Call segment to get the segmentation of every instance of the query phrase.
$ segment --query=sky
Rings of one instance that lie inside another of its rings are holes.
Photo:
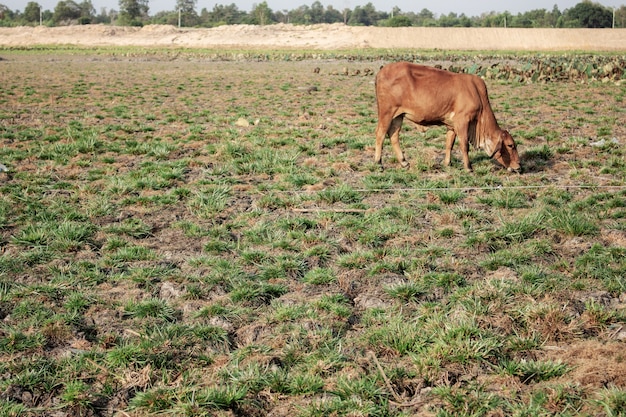
[[[363,6],[369,2],[373,4],[376,10],[390,12],[395,5],[403,12],[418,12],[426,8],[438,16],[452,12],[459,14],[464,14],[469,17],[476,16],[493,11],[498,12],[508,11],[513,14],[538,9],[552,10],[555,3],[560,11],[574,6],[583,0],[511,0],[507,1],[499,0],[437,0],[433,1],[411,0],[319,0],[324,7],[331,5],[338,10],[342,10],[346,8],[353,9],[357,6]],[[236,4],[239,10],[249,12],[255,4],[260,4],[264,0],[197,0],[197,12],[204,8],[210,11],[217,4],[225,5]],[[291,10],[303,5],[310,6],[316,0],[265,0],[272,11]],[[34,1],[43,6],[44,9],[53,11],[59,0],[0,0],[0,4],[5,4],[9,9],[23,11],[28,1]],[[160,11],[175,10],[176,0],[149,0],[149,14],[152,15]],[[100,13],[102,8],[119,10],[119,0],[91,0],[96,10],[96,13]],[[599,0],[594,2],[609,7],[619,7],[626,4],[626,0]],[[73,0],[80,4],[83,0]]]

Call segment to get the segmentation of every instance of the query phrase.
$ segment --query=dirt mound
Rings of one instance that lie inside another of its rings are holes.
[[[323,24],[303,26],[287,24],[277,24],[268,26],[245,25],[234,25],[205,29],[178,28],[168,25],[149,25],[142,28],[99,25],[52,27],[32,27],[0,28],[0,46],[60,45],[101,46],[125,45],[150,46],[284,48],[308,48],[325,50],[359,48],[399,48],[414,49],[538,51],[564,50],[599,51],[626,51],[626,29],[541,29],[489,28],[442,28],[408,27],[404,28],[356,27],[339,24]]]

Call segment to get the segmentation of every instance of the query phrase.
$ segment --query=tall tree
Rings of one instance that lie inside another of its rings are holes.
[[[0,20],[5,20],[9,21],[14,17],[15,13],[9,9],[9,7],[3,4],[0,4]]]
[[[589,1],[584,1],[574,6],[573,8],[566,10],[565,15],[566,25],[575,27],[592,28],[610,28],[612,25],[612,10],[609,9],[599,4],[593,3]]]
[[[621,7],[614,10],[615,27],[618,28],[626,28],[626,6],[622,5]]]
[[[250,24],[264,25],[269,24],[273,22],[272,11],[269,7],[266,1],[263,1],[262,3],[254,5],[252,10],[250,14]]]
[[[322,23],[324,20],[324,7],[321,2],[316,0],[316,1],[312,3],[310,10],[310,23],[314,24],[318,23]]]
[[[213,10],[209,13],[210,17],[210,22],[212,26],[221,25],[227,25],[240,23],[242,18],[245,14],[245,12],[239,10],[237,6],[233,3],[229,5],[225,5],[217,4],[213,7]]]
[[[68,24],[73,21],[77,21],[82,15],[82,10],[80,6],[72,0],[63,0],[58,2],[54,10],[53,19],[55,23]]]
[[[199,22],[199,17],[196,11],[196,6],[197,0],[177,0],[176,9],[180,14],[182,22],[181,23],[185,26],[196,26]]]
[[[33,1],[29,1],[26,6],[24,10],[23,17],[24,21],[28,23],[38,23],[40,19],[40,15],[41,5]]]
[[[120,17],[123,24],[135,24],[140,23],[144,19],[148,17],[149,8],[148,4],[148,0],[119,0],[120,13]]]
[[[78,4],[79,7],[81,11],[81,19],[83,19],[83,23],[88,23],[92,20],[96,13],[95,9],[91,1],[92,0],[83,0],[82,2]]]
[[[311,20],[310,8],[306,5],[303,5],[286,13],[287,18],[288,16],[289,23],[300,24],[309,24]]]
[[[426,8],[424,8],[417,14],[416,23],[417,25],[422,26],[430,26],[434,25],[435,17],[433,12]]]
[[[342,13],[338,10],[334,9],[332,5],[328,5],[325,11],[324,12],[324,23],[338,23],[343,22],[343,17]]]
[[[562,15],[558,7],[559,6],[555,4],[551,12],[547,13],[545,23],[547,27],[557,27],[560,19]]]
[[[372,26],[376,24],[381,18],[387,18],[379,14],[371,2],[369,2],[364,7],[356,6],[350,15],[348,22],[349,25],[360,26]]]

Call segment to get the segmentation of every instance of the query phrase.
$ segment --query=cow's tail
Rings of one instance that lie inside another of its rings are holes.
[[[477,120],[473,120],[469,122],[468,129],[468,140],[469,142],[475,150],[479,148],[482,144],[481,143],[481,136],[480,131],[478,128],[478,124],[482,122],[480,122],[480,115]]]

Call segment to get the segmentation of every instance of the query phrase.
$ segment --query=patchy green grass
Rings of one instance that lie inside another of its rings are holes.
[[[371,69],[377,69],[376,53],[359,52],[359,60],[212,60],[200,51],[179,57],[165,51],[105,50],[3,51],[2,72],[9,82],[0,86],[0,162],[10,169],[0,179],[0,416],[57,415],[329,416],[488,415],[622,415],[626,398],[626,358],[623,347],[626,324],[626,168],[624,150],[624,84],[557,82],[539,84],[487,79],[496,117],[517,139],[525,174],[512,176],[479,152],[470,152],[475,172],[469,175],[461,167],[458,149],[451,167],[442,167],[445,130],[437,128],[422,133],[405,126],[402,144],[412,168],[399,169],[386,142],[384,173],[372,163],[376,109]]]

